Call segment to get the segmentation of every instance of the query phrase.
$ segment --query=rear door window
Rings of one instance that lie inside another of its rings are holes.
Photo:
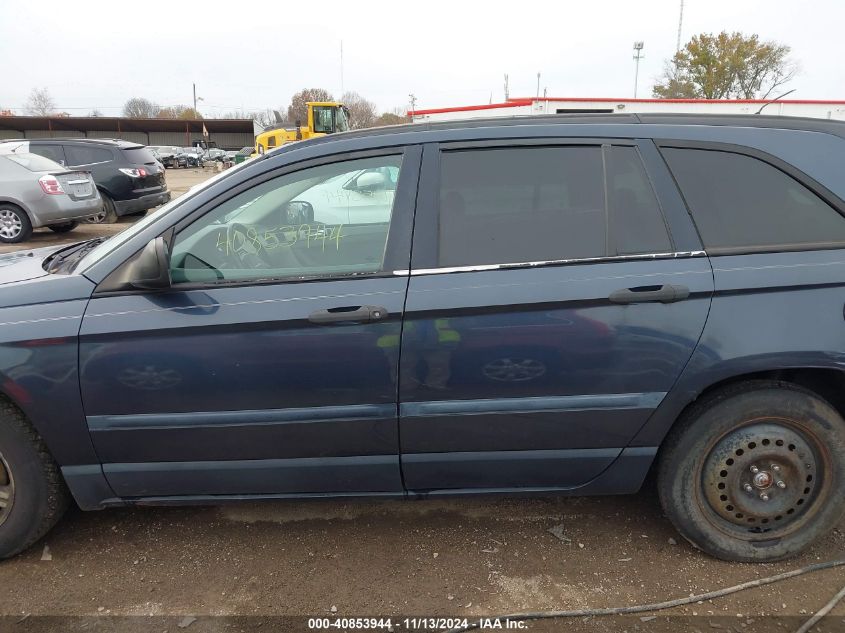
[[[663,148],[662,152],[682,192],[706,248],[754,248],[825,245],[845,242],[845,219],[833,207],[796,179],[772,165],[756,158],[726,151],[679,148]]]
[[[30,152],[40,155],[62,165],[67,164],[65,154],[61,145],[52,145],[30,144]]]
[[[65,149],[68,164],[74,166],[81,166],[107,162],[113,160],[113,155],[111,150],[102,147],[69,145]]]
[[[653,191],[634,147],[597,146],[524,147],[446,151],[441,156],[438,265],[443,266],[464,266],[597,258],[622,254],[668,252],[671,248],[671,242]]]

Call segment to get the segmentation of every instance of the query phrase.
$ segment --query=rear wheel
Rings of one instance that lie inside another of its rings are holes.
[[[26,549],[46,534],[64,513],[69,501],[69,497],[58,468],[38,435],[18,409],[7,401],[0,400],[0,558],[10,557]]]
[[[78,226],[78,221],[71,221],[60,224],[55,224],[48,227],[52,230],[57,233],[66,233],[71,231]]]
[[[7,243],[18,243],[29,239],[32,233],[32,225],[26,213],[20,208],[16,206],[8,204],[0,204],[0,242]]]
[[[89,217],[88,222],[95,224],[106,224],[115,223],[118,217],[115,208],[114,203],[110,197],[106,194],[101,192],[101,196],[103,203],[103,210],[96,214]]]
[[[675,427],[661,450],[658,475],[658,489],[665,512],[682,535],[700,549],[719,558],[735,561],[759,562],[780,560],[797,554],[838,524],[845,510],[842,492],[845,487],[845,421],[830,404],[807,390],[788,383],[755,381],[721,391],[696,404]]]

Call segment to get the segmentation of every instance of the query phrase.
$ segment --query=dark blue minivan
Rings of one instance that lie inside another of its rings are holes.
[[[845,510],[845,176],[845,123],[791,118],[608,115],[480,120],[353,132],[292,144],[223,173],[108,240],[5,255],[0,265],[0,556],[13,556],[47,533],[72,497],[84,510],[131,504],[209,503],[240,499],[351,496],[410,498],[495,493],[619,494],[636,492],[653,468],[665,512],[685,538],[714,557],[767,562],[794,555],[836,525]]]

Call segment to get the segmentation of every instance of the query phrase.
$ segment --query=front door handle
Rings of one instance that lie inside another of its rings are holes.
[[[312,323],[321,324],[348,322],[370,322],[384,319],[388,314],[387,310],[382,306],[364,305],[362,306],[348,306],[319,310],[312,312],[307,319]]]
[[[669,303],[683,300],[689,297],[690,292],[688,287],[680,285],[675,285],[665,284],[660,286],[642,286],[631,288],[620,289],[613,292],[609,295],[609,299],[612,303],[623,304],[654,302]]]

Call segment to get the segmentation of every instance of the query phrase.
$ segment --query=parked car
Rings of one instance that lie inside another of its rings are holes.
[[[225,151],[224,161],[234,163],[235,161],[236,156],[239,152],[232,150]]]
[[[160,155],[155,148],[149,147],[150,150],[155,160],[158,167],[163,171],[165,168]]]
[[[205,153],[203,157],[206,162],[214,161],[221,162],[225,160],[226,155],[226,151],[218,148],[209,148]]]
[[[164,172],[149,149],[143,145],[122,140],[110,139],[54,138],[50,139],[29,139],[24,142],[26,151],[41,155],[73,169],[83,169],[92,173],[103,202],[102,211],[93,217],[93,221],[99,223],[114,223],[118,217],[135,214],[143,214],[149,209],[168,202],[171,195],[167,188]]]
[[[58,233],[69,232],[77,226],[79,221],[102,209],[102,203],[90,172],[68,170],[53,161],[35,154],[20,151],[22,144],[18,142],[0,143],[0,242],[11,243],[26,241],[31,235],[34,228],[45,226]]]
[[[182,149],[181,156],[185,158],[187,167],[202,167],[204,163],[204,156],[202,150],[196,147],[186,147]]]
[[[179,167],[187,167],[187,158],[181,155],[182,149],[183,148],[171,146],[154,146],[156,147],[151,147],[159,156],[164,167],[178,168]]]
[[[374,495],[396,499],[498,493],[618,494],[636,492],[653,468],[664,511],[688,542],[727,561],[773,561],[801,552],[839,523],[845,510],[845,346],[843,316],[845,283],[845,123],[787,117],[645,115],[641,114],[453,122],[351,132],[289,145],[226,171],[113,237],[0,258],[0,376],[0,556],[10,556],[34,543],[58,520],[71,495],[83,509],[244,499]]]

